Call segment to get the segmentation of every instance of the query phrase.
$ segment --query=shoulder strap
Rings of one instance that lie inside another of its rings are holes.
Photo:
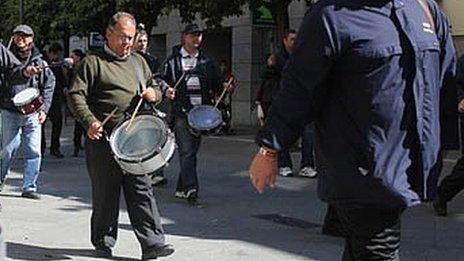
[[[433,15],[427,2],[425,1],[427,0],[417,0],[420,5],[425,13],[432,28],[431,28],[435,33],[436,31],[436,29]]]
[[[146,82],[142,72],[142,68],[138,59],[135,54],[133,54],[129,56],[134,66],[134,68],[136,72],[139,84],[140,91],[143,92],[146,88]]]

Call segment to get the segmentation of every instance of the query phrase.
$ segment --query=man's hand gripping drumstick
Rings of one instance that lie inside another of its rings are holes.
[[[111,112],[103,121],[104,122],[97,121],[93,122],[89,127],[87,131],[87,133],[88,137],[92,140],[98,140],[102,137],[103,133],[103,126],[113,117],[117,110],[117,107],[115,107]]]

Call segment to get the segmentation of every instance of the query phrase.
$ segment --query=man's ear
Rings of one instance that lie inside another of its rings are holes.
[[[110,28],[106,28],[105,35],[107,41],[108,39],[111,34],[112,33]]]

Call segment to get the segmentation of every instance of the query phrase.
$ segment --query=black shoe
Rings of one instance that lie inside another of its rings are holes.
[[[155,246],[145,251],[143,251],[142,258],[142,260],[148,260],[155,259],[158,257],[163,257],[171,255],[171,254],[175,251],[172,245],[166,244],[165,245],[159,246]]]
[[[112,257],[112,252],[111,248],[110,248],[106,246],[98,246],[97,248],[96,246],[94,251],[95,257],[100,257],[107,258]]]
[[[38,200],[40,199],[40,195],[33,191],[27,191],[29,192],[24,192],[21,194],[21,198],[22,197],[30,199]]]
[[[50,154],[55,157],[58,158],[64,158],[64,155],[59,151],[51,151]]]
[[[324,235],[335,237],[339,237],[342,238],[346,237],[344,235],[339,228],[324,226],[323,225],[321,232]]]
[[[439,197],[437,197],[432,203],[434,210],[436,216],[447,216],[447,202],[443,200]]]
[[[5,184],[5,181],[0,181],[0,193],[3,189]]]

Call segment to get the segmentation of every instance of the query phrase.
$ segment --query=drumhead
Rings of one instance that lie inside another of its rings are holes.
[[[206,131],[214,129],[218,127],[222,122],[222,116],[220,111],[216,108],[212,106],[208,105],[199,105],[191,109],[188,114],[188,122],[191,127],[197,130]]]
[[[34,88],[28,88],[16,94],[13,98],[13,103],[17,106],[21,106],[28,103],[29,102],[36,98],[39,94],[39,90]]]
[[[113,152],[117,158],[127,161],[139,162],[158,153],[167,141],[168,130],[163,120],[153,115],[137,115],[134,119],[130,128],[126,130],[129,123],[128,119],[114,129],[110,137],[110,144]]]

